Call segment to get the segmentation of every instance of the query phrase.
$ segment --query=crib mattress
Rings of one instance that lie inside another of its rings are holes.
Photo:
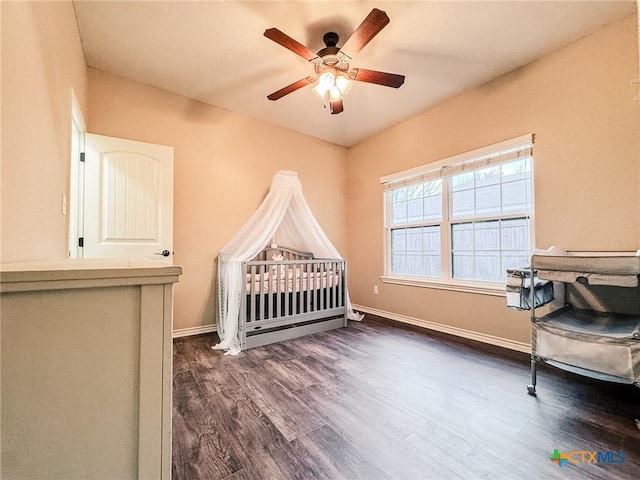
[[[262,273],[247,273],[246,278],[246,294],[288,293],[299,292],[337,286],[339,284],[340,276],[338,272],[331,271],[315,272],[307,272],[300,269],[280,267],[273,267]]]
[[[568,365],[613,376],[633,382],[640,382],[640,315],[627,315],[586,311],[567,307],[542,318],[533,323],[532,350],[535,355]]]

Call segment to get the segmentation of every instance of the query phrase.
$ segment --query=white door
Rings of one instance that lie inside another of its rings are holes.
[[[172,263],[173,247],[173,147],[164,146],[92,134],[87,134],[85,142],[84,222],[82,258],[111,258],[150,259]]]

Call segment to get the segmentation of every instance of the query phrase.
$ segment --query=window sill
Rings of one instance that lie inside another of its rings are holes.
[[[385,283],[436,289],[486,295],[502,297],[506,297],[505,284],[485,282],[487,283],[473,282],[447,281],[432,279],[425,279],[420,277],[404,276],[381,276],[380,279]]]

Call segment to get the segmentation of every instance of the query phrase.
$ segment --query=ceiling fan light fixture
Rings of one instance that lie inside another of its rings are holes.
[[[339,71],[336,69],[330,69],[332,70],[327,70],[320,74],[312,91],[321,99],[325,100],[328,92],[331,100],[334,101],[342,99],[351,89],[353,81],[346,72]]]
[[[312,90],[318,97],[323,98],[325,97],[326,92],[330,91],[335,84],[335,78],[333,72],[329,71],[324,71],[318,78],[315,85]]]
[[[353,84],[352,80],[347,73],[340,72],[336,79],[336,86],[340,91],[343,96],[347,94],[351,89]]]

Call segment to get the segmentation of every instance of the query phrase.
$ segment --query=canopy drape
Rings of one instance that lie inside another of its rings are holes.
[[[291,171],[279,171],[274,175],[269,192],[257,210],[249,220],[218,254],[218,307],[217,330],[221,341],[211,348],[222,349],[234,355],[240,352],[239,322],[240,308],[246,280],[242,274],[242,263],[252,259],[268,245],[277,244],[311,252],[318,258],[342,258],[315,218],[304,197],[301,183],[296,173]],[[348,319],[361,320],[363,316],[353,311],[347,292]]]

